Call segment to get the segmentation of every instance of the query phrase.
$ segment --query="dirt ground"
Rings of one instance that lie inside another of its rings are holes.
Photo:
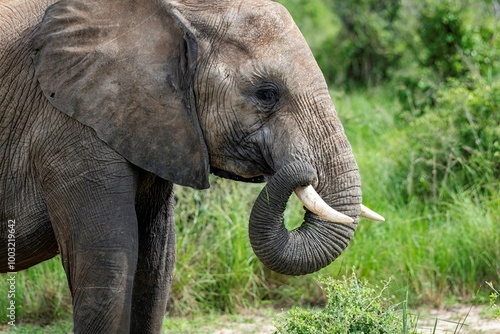
[[[500,334],[500,320],[494,320],[487,316],[488,306],[465,306],[461,305],[443,309],[420,310],[419,315],[418,328],[421,333],[431,333],[442,334],[446,333],[489,334]],[[436,332],[433,331],[436,325]]]

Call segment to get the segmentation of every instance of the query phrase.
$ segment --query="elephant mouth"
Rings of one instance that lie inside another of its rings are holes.
[[[211,173],[219,177],[228,179],[241,182],[254,183],[262,183],[267,181],[263,175],[248,178],[240,176],[234,173],[230,172],[211,166],[210,167],[210,173]]]

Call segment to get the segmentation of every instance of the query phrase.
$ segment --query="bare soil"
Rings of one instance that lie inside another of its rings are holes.
[[[500,319],[492,319],[488,311],[490,307],[484,306],[471,306],[459,305],[441,309],[419,310],[418,328],[420,333],[433,333],[440,334],[444,333],[491,334],[500,334]]]

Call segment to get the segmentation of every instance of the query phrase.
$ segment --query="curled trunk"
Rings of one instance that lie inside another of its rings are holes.
[[[316,170],[307,162],[294,162],[283,167],[271,178],[258,197],[251,212],[249,230],[250,240],[254,251],[258,258],[269,268],[280,273],[290,275],[302,275],[314,272],[326,266],[336,259],[347,246],[353,235],[356,228],[359,214],[360,197],[359,182],[353,185],[346,181],[353,178],[347,174],[336,178],[336,184],[340,184],[343,189],[323,185],[320,195],[329,198],[328,204],[341,202],[341,210],[354,219],[354,224],[338,224],[327,221],[306,209],[304,221],[298,229],[289,232],[285,227],[283,216],[289,197],[296,188],[314,184],[317,177]],[[354,170],[355,179],[359,181],[359,174]],[[359,196],[352,196],[353,192]]]

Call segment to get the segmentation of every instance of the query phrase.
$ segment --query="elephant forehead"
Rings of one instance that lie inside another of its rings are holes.
[[[243,8],[235,8],[231,10],[228,19],[228,36],[234,44],[238,43],[252,52],[258,52],[265,48],[268,52],[274,47],[281,49],[289,47],[292,44],[296,44],[300,39],[301,35],[292,18],[288,12],[282,5],[272,2],[266,2],[265,5],[252,6],[252,3],[245,4]]]

